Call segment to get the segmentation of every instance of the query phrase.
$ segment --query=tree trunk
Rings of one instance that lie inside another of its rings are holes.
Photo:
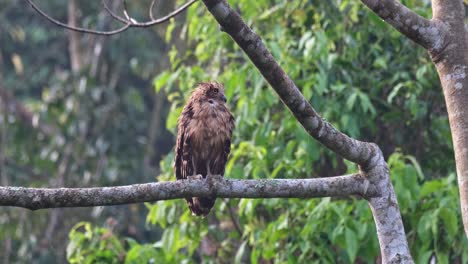
[[[433,19],[429,20],[422,17],[402,5],[398,0],[360,0],[379,16],[407,37],[428,50],[437,69],[444,93],[450,124],[453,141],[460,193],[460,199],[463,222],[466,235],[468,236],[468,111],[466,111],[468,103],[468,26],[464,23],[465,11],[463,0],[432,0]]]
[[[442,21],[444,27],[446,27],[445,35],[441,36],[443,40],[442,49],[430,50],[431,57],[437,69],[444,93],[453,141],[460,194],[460,201],[465,233],[468,237],[468,76],[468,27],[464,24],[465,9],[462,0],[445,1],[441,0],[433,0],[433,21]]]

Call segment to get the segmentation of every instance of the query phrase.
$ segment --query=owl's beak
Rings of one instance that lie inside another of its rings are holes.
[[[224,94],[223,96],[222,94],[221,99],[225,102],[227,102],[227,100]]]

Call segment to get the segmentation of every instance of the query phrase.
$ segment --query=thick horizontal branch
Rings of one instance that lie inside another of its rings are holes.
[[[199,180],[187,180],[171,182],[163,182],[111,187],[81,188],[35,188],[13,187],[0,187],[0,206],[11,206],[27,208],[32,210],[63,207],[82,207],[115,205],[156,201],[192,197],[246,198],[304,198],[359,195],[365,197],[377,196],[377,191],[365,178],[358,174],[324,178],[306,179],[282,179],[260,180],[228,180],[216,175],[207,179]]]
[[[385,21],[411,40],[427,49],[434,50],[439,50],[443,47],[442,38],[441,25],[425,18],[419,15],[396,0],[360,0],[369,8]]]

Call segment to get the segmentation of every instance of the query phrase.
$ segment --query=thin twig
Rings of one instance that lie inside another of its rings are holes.
[[[151,20],[155,20],[154,16],[153,15],[153,11],[155,4],[156,0],[153,0],[150,5],[149,14],[149,16]]]
[[[130,22],[126,19],[118,15],[114,12],[113,12],[111,8],[107,5],[105,0],[102,0],[102,4],[103,4],[105,10],[116,20],[124,24],[125,24],[129,23]]]
[[[63,27],[67,29],[83,33],[86,33],[100,35],[107,35],[105,36],[114,35],[120,33],[128,29],[131,25],[132,24],[128,23],[122,27],[118,29],[110,31],[101,31],[89,29],[78,27],[68,26],[70,25],[61,22],[53,18],[40,9],[32,0],[27,0],[27,2],[31,5],[33,9],[45,18],[58,26]]]
[[[127,6],[126,2],[127,1],[123,0],[123,12],[127,20],[128,21],[132,21],[133,23],[137,21],[135,20],[128,15]]]
[[[176,16],[182,12],[196,2],[198,0],[192,0],[181,6],[174,11],[165,16],[155,20],[147,21],[149,22],[136,23],[132,24],[132,26],[139,27],[147,27],[162,23],[167,21]]]
[[[167,15],[158,19],[154,19],[152,12],[154,5],[154,0],[151,4],[150,16],[151,20],[146,22],[138,22],[134,19],[130,17],[127,11],[126,4],[124,0],[124,8],[123,12],[125,16],[125,18],[118,15],[109,8],[104,0],[102,2],[105,9],[114,19],[124,24],[122,27],[115,30],[109,31],[103,31],[88,29],[80,27],[71,26],[55,19],[50,16],[42,10],[31,0],[26,0],[32,7],[33,9],[45,18],[56,25],[67,29],[79,32],[100,35],[107,35],[105,36],[114,35],[120,33],[126,30],[131,27],[148,27],[166,22],[167,21],[176,16],[185,10],[198,0],[192,0],[186,3]]]

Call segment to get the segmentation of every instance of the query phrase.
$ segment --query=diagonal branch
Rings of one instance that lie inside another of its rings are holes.
[[[377,149],[376,145],[356,140],[347,136],[336,129],[329,123],[322,119],[316,111],[304,97],[291,79],[278,64],[259,36],[251,30],[238,14],[223,0],[203,0],[208,9],[213,15],[221,26],[224,31],[230,35],[237,44],[241,47],[272,87],[278,94],[283,102],[290,110],[308,133],[321,143],[336,153],[349,160],[359,164],[365,167],[370,165],[372,157],[377,153]]]
[[[442,48],[441,34],[444,31],[442,26],[434,21],[429,20],[419,15],[396,0],[360,0],[364,4],[385,21],[411,40],[427,49],[437,50]]]
[[[368,197],[377,195],[377,191],[365,178],[358,174],[323,178],[307,179],[244,180],[230,180],[217,176],[201,180],[188,180],[172,182],[164,182],[140,184],[112,187],[88,188],[35,188],[13,187],[0,187],[0,206],[13,206],[27,208],[33,210],[48,208],[69,207],[81,207],[115,205],[166,200],[190,197],[203,197],[212,196],[222,198],[307,198],[336,196],[341,197],[356,195]]]

